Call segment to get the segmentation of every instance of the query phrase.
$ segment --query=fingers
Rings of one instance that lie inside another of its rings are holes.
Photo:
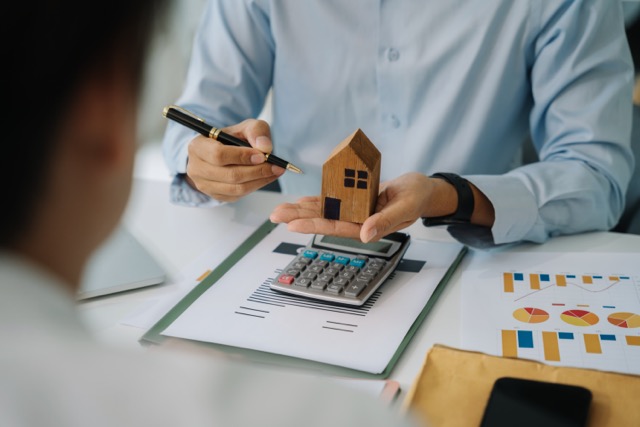
[[[188,146],[189,160],[187,166],[187,174],[196,189],[220,201],[233,201],[274,181],[285,172],[283,168],[266,163],[264,154],[253,148],[226,146],[216,141],[203,137],[195,137]]]
[[[223,131],[248,142],[254,147],[264,153],[271,153],[273,147],[272,146],[270,128],[266,121],[250,119],[223,129]]]
[[[319,234],[353,238],[358,238],[360,234],[360,224],[351,223],[343,221],[330,220],[316,217],[317,218],[301,219],[297,219],[288,223],[288,230],[295,232],[307,234]]]
[[[296,203],[288,203],[282,204],[276,207],[270,216],[270,220],[275,223],[289,223],[295,220],[317,218],[321,218],[321,212],[320,199],[317,197],[306,197],[301,199]]]
[[[277,206],[270,216],[270,220],[275,223],[287,223],[290,231],[307,234],[322,234],[353,238],[358,238],[360,233],[360,224],[351,223],[343,221],[330,220],[322,218],[320,198],[316,196],[311,197],[304,197],[300,199],[295,203],[287,203]]]
[[[411,225],[415,222],[415,219],[409,219],[401,220],[398,222],[393,221],[387,216],[380,212],[369,217],[362,226],[359,236],[360,240],[366,243],[379,240],[389,234],[403,229]]]
[[[238,184],[214,183],[209,187],[204,186],[207,191],[199,190],[204,192],[217,200],[225,202],[233,202],[250,193],[276,180],[279,176],[273,176],[273,177],[257,180],[242,184]]]
[[[377,213],[369,217],[363,224],[360,235],[360,239],[364,242],[376,241],[393,232],[404,228],[412,224],[415,220],[411,212],[413,211],[410,200],[390,196],[389,192],[383,190],[379,195],[376,208]]]
[[[192,140],[188,147],[188,153],[190,161],[196,158],[212,166],[248,165],[265,164],[265,156],[259,151],[255,149],[242,147],[228,146],[224,145],[219,142],[203,136],[198,136]]]
[[[287,223],[290,231],[305,233],[325,234],[359,239],[364,242],[376,241],[388,234],[407,227],[415,221],[411,200],[399,199],[390,199],[384,191],[379,197],[378,207],[379,211],[367,219],[362,225],[348,222],[323,219],[321,213],[321,203],[319,197],[305,197],[300,199],[295,203],[287,203],[277,206],[270,216],[270,220],[275,223]]]

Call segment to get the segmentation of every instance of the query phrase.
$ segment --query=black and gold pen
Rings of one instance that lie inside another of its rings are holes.
[[[221,131],[221,130],[206,123],[203,119],[183,108],[175,105],[171,105],[163,108],[163,114],[166,118],[171,120],[199,133],[204,136],[218,141],[225,145],[229,145],[241,147],[252,147],[249,143],[233,136]],[[301,169],[294,165],[272,154],[264,154],[267,162],[281,167],[285,169],[299,174],[303,173]]]

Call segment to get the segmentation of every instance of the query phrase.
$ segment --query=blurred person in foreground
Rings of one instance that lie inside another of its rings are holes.
[[[0,426],[94,426],[335,425],[390,425],[403,423],[379,403],[314,380],[277,375],[223,362],[180,355],[130,353],[99,344],[81,323],[75,305],[75,295],[86,260],[117,224],[129,195],[135,147],[136,102],[142,65],[153,23],[165,6],[153,0],[126,1],[120,0],[109,2],[64,1],[10,2],[4,7],[6,44],[3,57],[9,74],[3,79],[4,108],[3,129],[5,142],[2,155],[1,181],[4,185],[0,227]]]

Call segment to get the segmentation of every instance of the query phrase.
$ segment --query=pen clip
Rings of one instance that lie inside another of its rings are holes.
[[[174,109],[184,114],[201,122],[206,124],[205,120],[193,113],[179,106],[175,105],[171,105],[166,107],[165,107],[163,111],[163,115],[166,117],[169,110],[170,109]]]

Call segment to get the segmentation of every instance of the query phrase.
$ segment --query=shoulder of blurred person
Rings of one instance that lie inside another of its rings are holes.
[[[0,425],[13,426],[59,425],[76,426],[151,425],[155,426],[270,425],[286,426],[313,425],[376,426],[406,424],[380,402],[322,380],[266,371],[249,366],[237,364],[219,357],[213,359],[197,353],[186,354],[168,351],[133,352],[127,349],[117,349],[95,341],[84,327],[74,306],[73,298],[58,279],[24,259],[3,252],[0,256],[0,339],[3,349],[0,353]]]

